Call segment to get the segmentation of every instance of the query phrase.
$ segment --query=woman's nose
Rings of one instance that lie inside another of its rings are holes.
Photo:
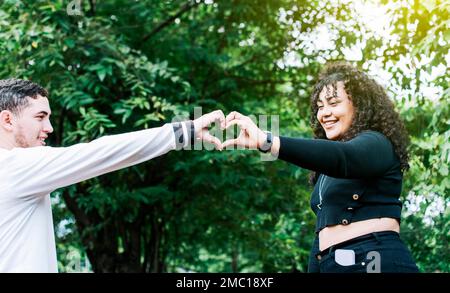
[[[324,116],[330,116],[332,113],[331,108],[327,106],[325,106],[324,105],[323,110],[322,112]]]

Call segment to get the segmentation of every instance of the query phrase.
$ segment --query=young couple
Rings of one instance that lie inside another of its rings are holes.
[[[399,199],[403,174],[408,168],[408,134],[385,91],[377,82],[361,71],[347,64],[335,63],[326,67],[319,77],[311,96],[311,123],[314,139],[279,137],[263,131],[248,117],[235,111],[225,117],[221,110],[212,112],[192,121],[167,124],[160,127],[99,138],[89,143],[76,144],[69,147],[48,147],[45,141],[53,131],[50,120],[51,114],[47,90],[32,82],[16,79],[0,80],[0,272],[57,272],[56,250],[49,193],[56,189],[140,163],[174,150],[189,148],[196,139],[212,143],[220,150],[230,146],[239,146],[264,152],[312,171],[311,178],[314,188],[311,198],[311,207],[317,217],[315,231],[316,237],[311,250],[308,272],[419,272],[408,249],[399,237],[402,204]],[[208,132],[208,127],[215,121],[219,121],[223,129],[237,124],[241,131],[238,137],[222,142]]]

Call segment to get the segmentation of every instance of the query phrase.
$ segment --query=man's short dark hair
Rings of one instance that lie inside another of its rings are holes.
[[[36,99],[39,94],[44,97],[48,97],[48,93],[46,89],[37,84],[27,80],[15,79],[8,79],[0,80],[0,112],[4,110],[8,110],[14,113],[14,114],[18,114],[25,108],[29,105],[28,97]]]

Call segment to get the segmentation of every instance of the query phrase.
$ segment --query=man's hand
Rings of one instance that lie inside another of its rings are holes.
[[[211,143],[215,145],[216,149],[222,150],[222,142],[216,137],[215,137],[209,133],[208,128],[210,125],[216,121],[220,122],[221,129],[225,129],[225,115],[221,110],[217,110],[210,113],[204,115],[197,119],[193,121],[195,131],[195,135],[196,139],[200,139],[207,142]]]
[[[226,120],[225,118],[226,128],[227,128],[233,125],[238,125],[240,129],[240,135],[235,139],[230,139],[226,141],[222,144],[222,148],[232,145],[242,146],[246,148],[252,149],[256,149],[263,144],[267,137],[266,133],[259,129],[255,123],[248,117],[234,111],[227,115]]]

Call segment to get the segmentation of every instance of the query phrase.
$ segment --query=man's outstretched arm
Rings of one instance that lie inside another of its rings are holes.
[[[2,157],[1,163],[9,167],[1,169],[1,176],[6,176],[8,184],[5,188],[12,188],[18,197],[23,197],[44,195],[58,188],[66,186],[117,170],[138,164],[164,154],[172,150],[184,148],[195,139],[202,139],[214,143],[219,149],[221,144],[216,142],[207,131],[207,127],[215,121],[225,122],[222,111],[216,111],[205,115],[193,121],[166,124],[161,127],[115,135],[101,137],[89,143],[82,143],[67,147],[56,148],[51,147],[15,148]]]

